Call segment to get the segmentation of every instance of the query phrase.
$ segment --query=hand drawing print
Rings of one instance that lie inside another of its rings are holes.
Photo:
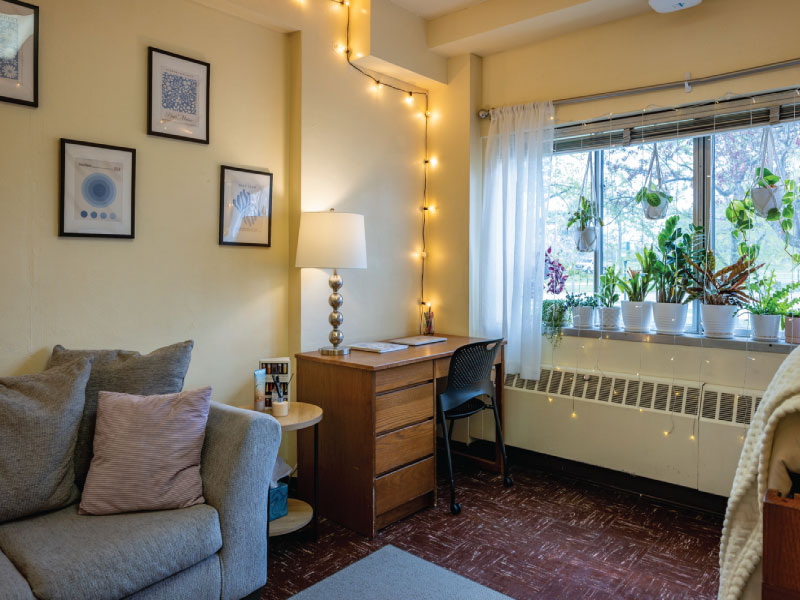
[[[235,193],[228,206],[230,215],[228,229],[223,239],[228,242],[235,242],[241,232],[258,233],[266,228],[269,208],[269,199],[268,190],[252,184],[236,183],[233,187],[232,194]]]
[[[0,78],[14,81],[18,81],[20,76],[19,53],[20,44],[19,23],[17,19],[12,16],[4,15],[0,15]]]
[[[161,122],[176,121],[186,125],[195,125],[199,124],[198,111],[198,80],[189,74],[180,72],[173,69],[164,69],[161,76]]]

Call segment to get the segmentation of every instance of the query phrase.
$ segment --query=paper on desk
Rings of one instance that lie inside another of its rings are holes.
[[[278,485],[278,480],[291,474],[295,470],[290,466],[279,456],[278,456],[275,463],[270,484],[270,488],[276,488]]]

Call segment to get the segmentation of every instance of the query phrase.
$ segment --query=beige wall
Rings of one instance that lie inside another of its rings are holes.
[[[701,77],[798,57],[796,24],[800,18],[800,3],[790,0],[705,0],[699,7],[668,14],[646,13],[642,15],[583,30],[521,48],[488,56],[484,60],[484,106],[497,106],[570,97],[680,80],[689,72],[692,77]],[[559,107],[557,113],[558,122],[572,122],[621,113],[635,112],[651,105],[669,106],[722,97],[725,93],[741,94],[795,85],[800,81],[800,69],[791,69],[695,87],[689,94],[679,90]]]
[[[216,401],[246,403],[252,398],[252,371],[260,357],[288,353],[288,268],[286,36],[182,0],[69,0],[41,0],[40,107],[35,109],[0,102],[0,281],[0,374],[15,374],[42,369],[50,348],[58,342],[69,347],[121,347],[149,351],[165,344],[191,338],[196,342],[186,386],[213,385]],[[131,147],[136,149],[136,240],[58,239],[59,137]],[[150,45],[211,62],[211,142],[209,146],[146,136],[147,49]],[[272,249],[218,246],[219,166],[224,164],[274,171]]]

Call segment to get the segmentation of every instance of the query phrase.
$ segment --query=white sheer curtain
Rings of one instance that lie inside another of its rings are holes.
[[[505,358],[507,371],[529,379],[539,379],[541,360],[541,319],[544,273],[545,231],[550,168],[553,148],[554,112],[552,103],[547,102],[491,110],[491,122],[485,158],[482,208],[478,231],[477,281],[474,287],[477,305],[475,329],[481,337],[504,337],[507,341]]]

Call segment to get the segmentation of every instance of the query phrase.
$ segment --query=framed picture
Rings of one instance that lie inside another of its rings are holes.
[[[71,140],[61,138],[60,208],[59,225],[59,237],[91,237],[134,238],[135,180],[135,149]]]
[[[148,134],[207,144],[209,143],[209,90],[210,64],[208,63],[149,47],[148,66]]]
[[[272,184],[273,177],[271,173],[225,166],[221,166],[220,186],[220,217],[219,244],[224,245],[257,246],[270,247],[271,241]]]
[[[17,0],[0,0],[0,100],[34,107],[38,106],[38,52],[39,30],[39,7]]]

